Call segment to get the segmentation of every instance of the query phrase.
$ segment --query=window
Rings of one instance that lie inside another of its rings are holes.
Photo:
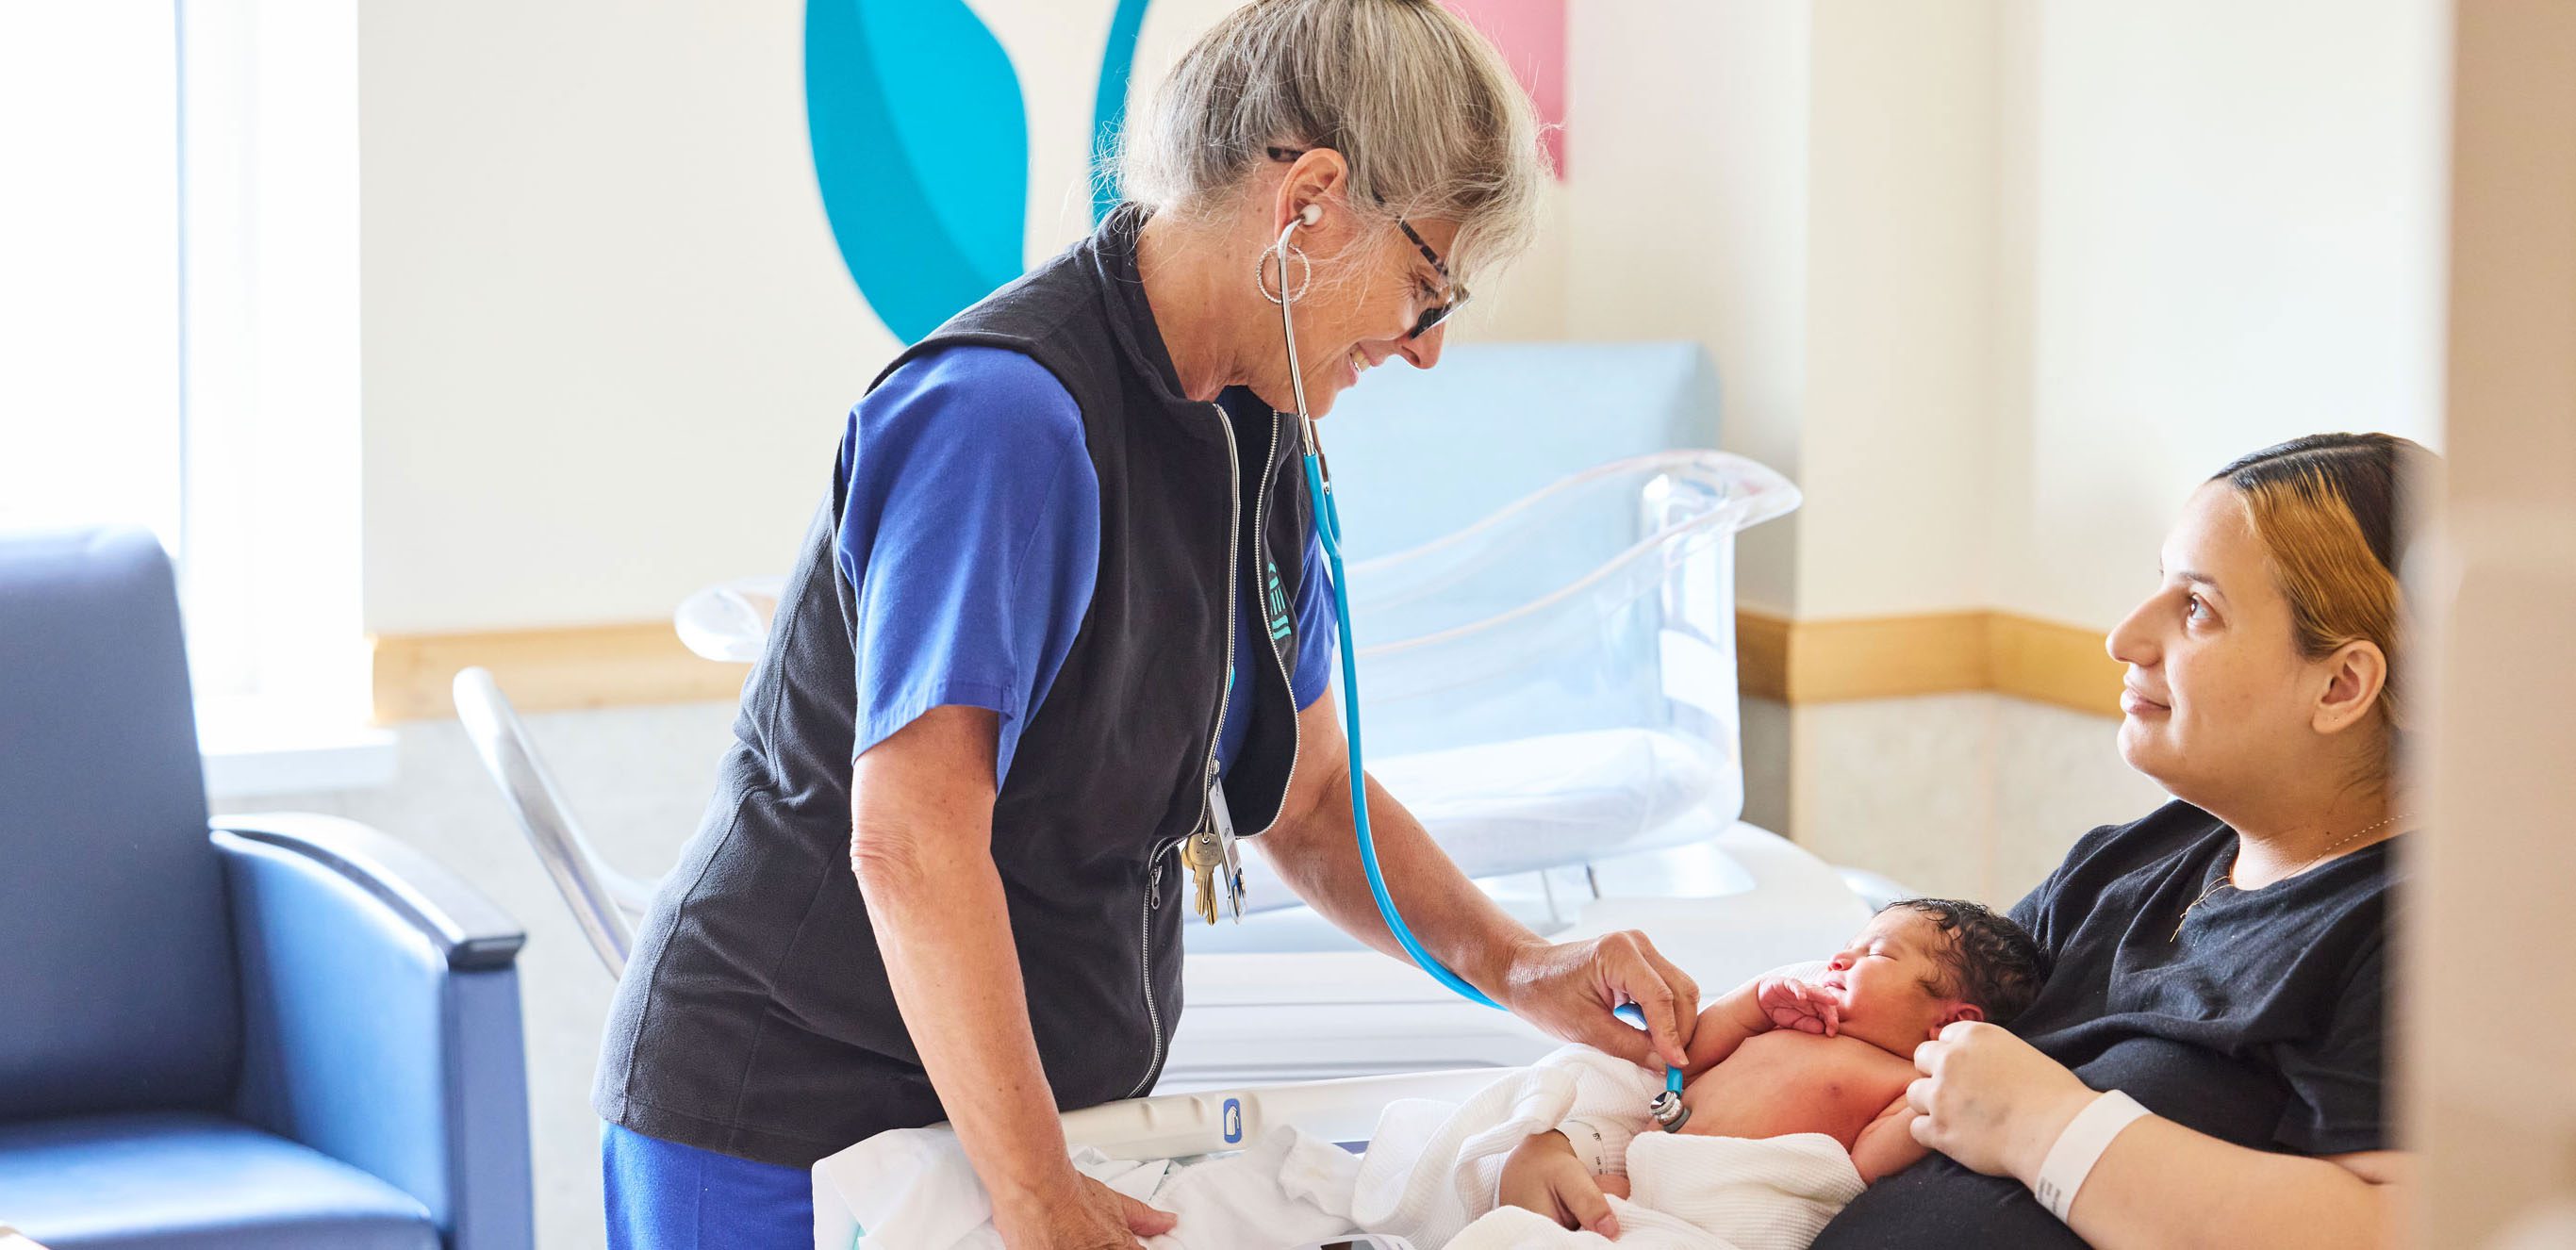
[[[0,517],[0,527],[23,528],[107,521],[147,525],[175,550],[181,538],[179,241],[176,41],[169,3],[106,0],[89,4],[12,6],[0,12],[0,178],[10,189],[0,197]]]
[[[366,696],[360,596],[355,5],[230,0],[87,0],[0,9],[0,165],[15,193],[0,197],[0,353],[0,527],[135,523],[155,530],[177,563],[201,728],[214,788],[320,787],[383,771],[383,735],[362,733]],[[352,745],[379,749],[364,769],[306,773],[278,763],[299,751],[347,765]]]

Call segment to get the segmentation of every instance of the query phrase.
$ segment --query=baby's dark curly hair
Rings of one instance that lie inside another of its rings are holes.
[[[2033,938],[2019,924],[1981,904],[1953,899],[1913,898],[1892,903],[1887,910],[1907,908],[1932,919],[1951,940],[1947,950],[1935,956],[1947,969],[1949,984],[1927,987],[1940,996],[1960,999],[1981,1009],[1988,1022],[2007,1026],[2034,1002],[2047,975],[2046,958]]]

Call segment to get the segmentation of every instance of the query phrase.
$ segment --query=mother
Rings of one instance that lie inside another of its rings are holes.
[[[2011,1033],[1983,1024],[1955,1024],[1918,1050],[1914,1134],[1943,1153],[1863,1193],[1815,1242],[1821,1250],[1867,1247],[2364,1247],[2382,1245],[2408,1157],[2393,1149],[2384,1069],[2392,860],[2415,815],[2394,783],[2393,755],[2411,710],[2401,657],[2399,481],[2431,454],[2387,435],[2315,435],[2255,453],[2229,466],[2197,491],[2164,545],[2161,586],[2109,636],[2111,654],[2129,666],[2119,741],[2123,757],[2178,800],[2132,824],[2093,830],[2013,913],[2055,960],[2049,983]],[[2119,1091],[2152,1113],[2119,1129],[2085,1175],[2066,1129],[2103,1091]],[[2044,1172],[2068,1200],[2062,1221],[2035,1199]]]
[[[1315,411],[1390,356],[1432,368],[1470,269],[1505,260],[1529,235],[1542,169],[1528,103],[1489,45],[1435,0],[1261,0],[1226,17],[1188,52],[1161,89],[1150,131],[1128,153],[1131,202],[1082,243],[979,304],[897,358],[853,413],[702,827],[647,917],[614,1004],[597,1080],[612,1245],[810,1245],[809,1165],[877,1131],[952,1120],[1013,1247],[1129,1245],[1171,1221],[1080,1177],[1068,1164],[1057,1111],[1149,1092],[1180,1011],[1181,841],[1226,812],[1321,912],[1391,954],[1354,854],[1345,742],[1326,694],[1334,628],[1297,451],[1275,299],[1289,284]],[[1431,952],[1502,1004],[1554,1033],[1650,1060],[1649,1042],[1607,1014],[1632,997],[1652,1019],[1652,1051],[1680,1064],[1698,989],[1636,935],[1550,947],[1471,887],[1394,800],[1372,786],[1369,813],[1403,908]],[[1262,253],[1293,220],[1299,260],[1282,273]]]

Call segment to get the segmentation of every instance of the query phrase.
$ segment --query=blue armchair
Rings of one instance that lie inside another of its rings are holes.
[[[311,815],[225,818],[210,828],[171,566],[151,535],[130,529],[0,537],[0,1219],[54,1250],[251,1247],[267,1250],[520,1250],[534,1241],[526,1086],[516,971],[519,928],[455,876],[398,842],[352,822]]]

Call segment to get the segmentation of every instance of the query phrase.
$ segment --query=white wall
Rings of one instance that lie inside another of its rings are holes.
[[[1807,370],[1809,96],[1811,21],[1806,6],[1766,0],[1718,0],[1688,5],[1569,4],[1568,126],[1573,168],[1560,229],[1565,251],[1565,333],[1577,339],[1686,338],[1705,343],[1719,367],[1722,445],[1798,477]],[[1804,514],[1747,533],[1739,555],[1742,602],[1784,612],[1800,608],[1795,550]]]
[[[602,0],[420,4],[364,0],[359,21],[366,628],[377,633],[511,628],[661,618],[686,593],[713,580],[781,567],[825,488],[843,414],[896,344],[865,308],[838,260],[810,174],[802,97],[801,2],[639,7]]]
[[[2114,624],[2151,585],[2161,535],[2191,488],[2237,455],[2304,432],[2372,429],[2438,441],[2448,7],[2428,0],[2353,0],[2329,8],[2297,3],[2048,4],[2011,0],[2006,9],[2017,115],[2007,116],[2009,294],[2000,337],[2017,354],[1996,423],[1995,602],[2033,616],[2095,626]]]
[[[380,634],[508,629],[656,619],[703,584],[783,567],[824,489],[844,413],[899,345],[863,304],[837,254],[811,174],[802,89],[802,2],[636,7],[603,0],[425,5],[363,0],[359,21],[365,629]],[[1090,229],[1085,176],[1092,89],[1113,0],[981,0],[976,6],[1019,69],[1032,153],[1027,257],[1042,260]],[[1501,338],[1559,337],[1563,327],[1562,252],[1547,246],[1483,292],[1462,333]],[[1170,61],[1229,5],[1225,0],[1160,0],[1140,31],[1131,109],[1139,112]]]
[[[1993,396],[1997,90],[1996,8],[1992,0],[1905,0],[1901,3],[1816,4],[1810,130],[1806,387],[1800,479],[1809,494],[1797,556],[1799,617],[1822,618],[1974,609],[1992,601],[1985,537]]]

